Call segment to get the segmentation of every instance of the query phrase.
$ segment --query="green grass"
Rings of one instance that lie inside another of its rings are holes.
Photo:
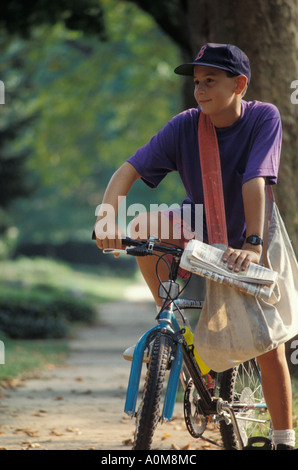
[[[126,287],[133,282],[133,275],[129,275],[125,277],[115,276],[108,274],[99,267],[97,269],[86,267],[75,267],[52,259],[38,258],[20,258],[15,261],[4,261],[0,262],[0,294],[7,291],[13,298],[24,298],[33,294],[41,296],[51,295],[51,293],[63,292],[78,297],[85,297],[94,302],[98,302],[119,299],[121,298]]]
[[[81,302],[96,307],[103,302],[121,299],[125,290],[134,280],[134,275],[126,275],[126,277],[113,276],[102,269],[97,269],[79,266],[71,266],[66,263],[51,259],[37,258],[33,259],[24,257],[16,260],[0,261],[0,303],[15,305],[22,304],[35,305],[50,302],[71,300],[75,305]],[[23,377],[36,372],[50,364],[57,364],[64,360],[67,354],[67,341],[50,339],[42,340],[11,339],[0,332],[0,340],[4,341],[5,351],[5,364],[0,364],[0,386],[16,378]]]
[[[68,347],[66,341],[42,340],[29,341],[25,340],[13,340],[5,338],[3,340],[5,351],[5,363],[0,365],[0,385],[9,384],[13,383],[13,380],[19,378],[23,378],[37,374],[40,370],[53,365],[61,364],[67,356],[68,352]]]
[[[296,377],[292,377],[292,381],[293,399],[293,426],[295,431],[296,439],[296,445],[298,445],[298,378]]]

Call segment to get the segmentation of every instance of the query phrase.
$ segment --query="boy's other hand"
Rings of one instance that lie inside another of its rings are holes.
[[[247,269],[250,263],[254,263],[259,264],[262,252],[262,247],[249,245],[248,249],[246,244],[243,249],[236,249],[228,247],[224,253],[222,258],[223,262],[227,263],[228,269],[236,271],[234,272],[244,271]]]
[[[95,225],[94,230],[96,237],[96,241],[98,249],[119,249],[119,250],[123,249],[122,242],[122,238],[125,238],[125,234],[120,230],[116,223],[112,230],[108,231],[102,231],[102,225],[97,223],[97,221]],[[119,253],[115,253],[114,256],[117,257],[119,256]]]

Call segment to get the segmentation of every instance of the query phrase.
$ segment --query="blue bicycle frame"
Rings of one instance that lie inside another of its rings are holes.
[[[168,308],[162,310],[158,317],[158,324],[149,330],[139,339],[134,352],[130,374],[127,391],[124,412],[131,416],[135,416],[135,410],[143,361],[143,355],[148,342],[148,338],[152,333],[160,331],[164,334],[168,333],[171,336],[176,335],[181,333],[181,329],[173,312],[175,305],[180,308],[193,307],[201,308],[204,302],[184,299],[180,298],[173,301]],[[183,360],[182,343],[178,341],[175,351],[175,357],[172,362],[171,369],[166,391],[161,420],[168,421],[172,419],[179,381]]]

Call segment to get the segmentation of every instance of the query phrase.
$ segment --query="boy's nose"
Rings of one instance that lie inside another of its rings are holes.
[[[206,89],[206,85],[204,83],[201,83],[197,84],[196,88],[196,92],[200,94],[203,93],[205,93]]]
[[[198,87],[196,90],[195,95],[199,97],[205,96],[206,92],[206,89],[203,87]]]

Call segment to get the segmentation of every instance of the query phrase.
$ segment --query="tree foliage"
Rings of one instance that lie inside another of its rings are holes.
[[[2,60],[0,66],[0,77],[4,85],[4,100],[5,104],[1,104],[0,122],[0,234],[4,234],[9,226],[10,221],[7,213],[13,202],[17,198],[27,197],[32,194],[35,185],[34,176],[27,168],[27,162],[30,155],[30,149],[25,145],[20,144],[18,140],[20,137],[32,123],[34,117],[27,108],[26,101],[30,92],[30,81],[23,71],[24,64],[23,55],[23,49],[20,44],[11,44],[2,37],[0,43],[2,47]]]
[[[32,198],[15,203],[12,213],[20,234],[20,239],[40,242],[46,240],[63,241],[67,239],[90,239],[90,231],[95,220],[95,208],[101,201],[104,189],[113,172],[171,118],[180,108],[180,83],[172,72],[179,59],[179,51],[156,25],[150,16],[141,12],[132,4],[111,0],[101,0],[105,13],[105,27],[109,41],[103,42],[93,36],[87,37],[79,31],[69,31],[61,22],[52,27],[47,25],[33,28],[29,39],[23,43],[26,60],[25,71],[31,78],[32,83],[30,109],[38,115],[18,143],[33,149],[27,167],[37,175],[41,185]],[[137,184],[129,200],[147,205],[151,202],[179,202],[184,196],[184,192],[173,174],[158,194],[148,190],[143,183]]]
[[[66,28],[78,31],[82,31],[86,34],[90,35],[94,35],[101,39],[106,39],[103,10],[100,2],[96,0],[33,0],[29,2],[25,2],[21,0],[15,0],[13,1],[7,0],[1,2],[0,28],[5,31],[10,35],[15,35],[27,38],[31,37],[34,28],[41,25],[54,25],[60,22],[64,24]]]
[[[192,47],[189,39],[189,35],[187,15],[187,0],[178,0],[166,1],[162,0],[158,1],[146,0],[127,0],[137,5],[147,13],[151,15],[159,26],[171,39],[174,42],[183,50],[188,51],[188,53],[192,53]]]

